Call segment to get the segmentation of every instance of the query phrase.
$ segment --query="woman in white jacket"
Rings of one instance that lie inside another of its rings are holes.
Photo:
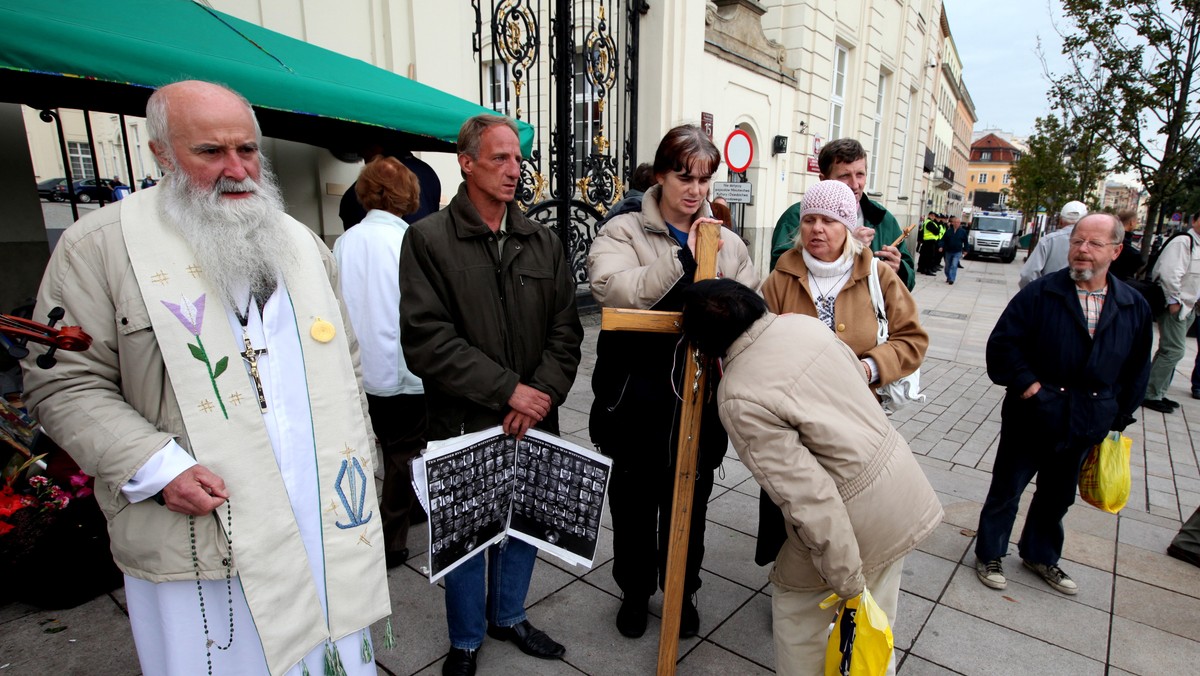
[[[372,427],[382,447],[385,475],[381,498],[381,510],[388,568],[400,565],[408,558],[407,535],[412,516],[422,514],[413,490],[408,462],[423,449],[426,424],[426,411],[422,381],[409,371],[400,345],[400,315],[399,258],[408,224],[401,216],[418,210],[420,190],[417,177],[394,157],[381,157],[366,165],[357,180],[356,191],[360,203],[369,211],[362,221],[346,232],[335,242],[334,253],[339,268],[341,295],[360,345],[363,386],[367,394]]]

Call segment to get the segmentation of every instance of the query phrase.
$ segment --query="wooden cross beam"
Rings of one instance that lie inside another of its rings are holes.
[[[672,512],[657,671],[658,676],[671,676],[675,674],[678,651],[679,630],[696,473],[697,456],[706,371],[694,346],[688,345],[684,369],[688,369],[684,382]],[[627,309],[604,308],[602,316],[601,330],[667,333],[681,333],[682,313]],[[720,241],[720,226],[715,223],[701,223],[696,246],[697,268],[694,281],[715,278],[718,246]]]

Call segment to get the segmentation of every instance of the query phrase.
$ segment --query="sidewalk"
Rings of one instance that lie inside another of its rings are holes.
[[[1133,440],[1133,495],[1119,517],[1077,502],[1068,515],[1063,567],[1081,586],[1077,597],[1060,596],[1009,556],[1009,587],[1001,593],[985,588],[974,576],[972,546],[978,512],[986,493],[999,432],[1002,391],[989,382],[984,367],[984,347],[993,324],[1015,291],[1020,259],[1014,263],[968,261],[952,287],[941,278],[920,276],[914,293],[932,342],[921,376],[927,404],[896,416],[894,422],[913,448],[946,509],[946,521],[906,560],[895,639],[900,674],[1194,674],[1200,661],[1200,570],[1165,556],[1166,547],[1181,523],[1200,503],[1200,402],[1190,399],[1188,381],[1197,347],[1190,341],[1170,396],[1184,403],[1180,412],[1166,415],[1142,409],[1127,433]],[[703,586],[698,596],[702,635],[680,642],[679,674],[725,676],[773,673],[768,572],[752,563],[759,488],[731,451],[719,473],[709,506]],[[568,647],[565,662],[546,662],[524,656],[514,646],[486,639],[480,657],[479,674],[653,674],[656,665],[658,624],[654,617],[643,639],[621,638],[613,623],[620,596],[611,576],[611,538],[604,537],[594,570],[571,567],[545,555],[537,567],[528,597],[530,620]],[[0,674],[139,674],[121,591],[70,610],[53,613],[18,604],[0,605]],[[380,674],[436,675],[448,648],[442,595],[419,571],[425,560],[423,553],[389,574],[398,648],[376,653]],[[588,316],[583,365],[561,417],[562,433],[574,442],[589,446],[587,425],[598,318]],[[410,536],[414,552],[426,546],[423,525]],[[5,584],[38,584],[36,570],[25,580],[5,580]],[[661,593],[651,600],[651,612],[659,614]]]

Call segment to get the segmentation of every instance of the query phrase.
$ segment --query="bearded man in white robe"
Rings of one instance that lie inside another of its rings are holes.
[[[95,340],[88,351],[58,354],[58,366],[44,371],[26,359],[27,399],[47,431],[96,481],[96,494],[109,522],[114,559],[125,574],[130,623],[144,674],[245,674],[318,673],[339,666],[351,675],[376,673],[368,625],[390,614],[366,403],[359,383],[357,346],[338,298],[333,256],[309,229],[284,214],[278,188],[260,151],[261,135],[250,104],[234,92],[208,82],[184,81],[160,88],[146,105],[151,148],[165,175],[160,184],[85,216],[64,234],[48,265],[38,297],[39,313],[63,306],[67,323],[81,325]]]

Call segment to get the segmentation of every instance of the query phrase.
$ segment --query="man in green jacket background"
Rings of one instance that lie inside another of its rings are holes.
[[[894,216],[884,207],[866,197],[867,163],[865,149],[857,140],[847,138],[830,141],[823,147],[818,157],[819,179],[841,181],[852,189],[859,204],[857,236],[862,236],[864,245],[869,244],[871,249],[881,261],[887,263],[899,276],[910,291],[915,283],[914,260],[903,240],[897,247],[890,244],[900,237],[903,231]],[[796,202],[779,217],[772,236],[771,270],[783,253],[793,248],[796,236],[799,230],[800,202]]]

